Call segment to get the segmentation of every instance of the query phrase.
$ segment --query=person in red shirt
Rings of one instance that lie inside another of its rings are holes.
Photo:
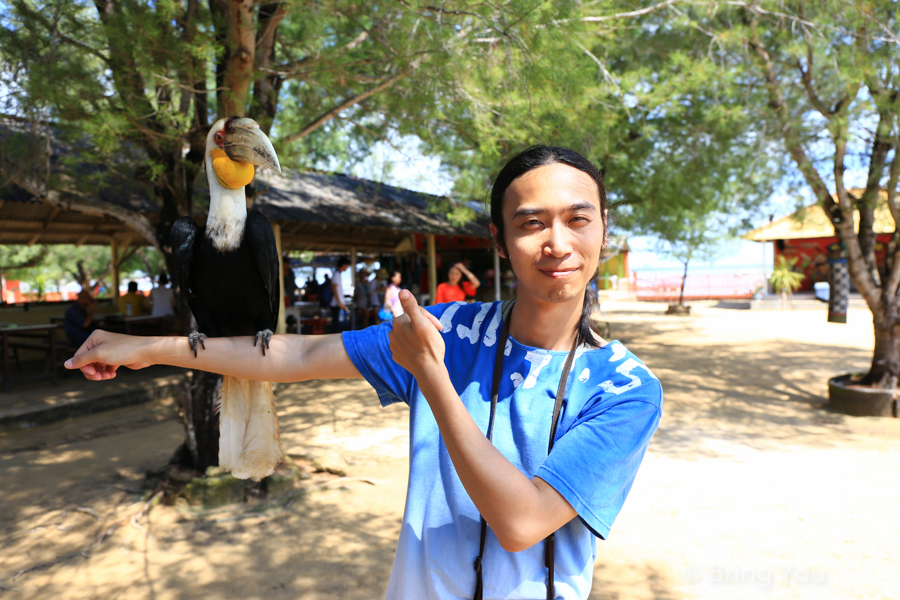
[[[452,266],[448,273],[448,282],[439,284],[436,291],[434,304],[438,304],[465,300],[467,296],[474,296],[480,284],[479,280],[466,267],[461,261]],[[460,282],[464,274],[468,280]]]

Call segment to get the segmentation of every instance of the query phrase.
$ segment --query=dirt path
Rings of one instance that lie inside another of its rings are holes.
[[[671,318],[653,305],[619,303],[605,306],[614,334],[649,364],[666,388],[665,417],[629,499],[607,542],[599,542],[592,599],[897,598],[894,555],[900,531],[900,485],[895,466],[900,460],[900,420],[849,418],[821,410],[827,376],[866,367],[872,342],[870,321],[864,312],[852,313],[847,326],[826,324],[823,311],[757,312],[702,308],[694,318]],[[133,526],[127,517],[140,511],[138,489],[144,470],[162,465],[183,436],[172,403],[149,404],[0,436],[0,598],[187,600],[196,598],[337,599],[381,598],[390,570],[406,486],[407,414],[405,407],[378,408],[374,392],[362,381],[337,381],[284,386],[279,392],[283,436],[291,454],[316,456],[335,449],[350,463],[349,476],[369,479],[345,481],[296,498],[287,508],[251,513],[243,505],[203,514],[159,506]],[[118,520],[122,524],[99,544],[98,537]]]

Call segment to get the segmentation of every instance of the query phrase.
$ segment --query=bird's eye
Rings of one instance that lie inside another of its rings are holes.
[[[220,147],[224,145],[224,141],[225,141],[223,132],[219,131],[214,134],[214,140],[216,144]]]

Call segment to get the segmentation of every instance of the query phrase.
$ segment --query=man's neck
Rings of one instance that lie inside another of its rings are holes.
[[[577,296],[573,299],[565,302],[555,303],[520,294],[513,308],[510,326],[510,335],[517,341],[525,345],[543,349],[565,351],[571,349],[576,335],[576,329],[581,317],[584,299],[583,295]]]

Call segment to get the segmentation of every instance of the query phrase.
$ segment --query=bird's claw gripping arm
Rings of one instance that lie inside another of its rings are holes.
[[[197,332],[193,332],[188,335],[190,345],[196,359],[198,355],[198,345],[205,350],[205,345],[204,341],[206,337],[203,333]]]
[[[264,357],[266,355],[266,351],[269,347],[271,337],[274,333],[268,329],[257,332],[254,342],[254,348],[261,339],[262,341],[262,351]]]

